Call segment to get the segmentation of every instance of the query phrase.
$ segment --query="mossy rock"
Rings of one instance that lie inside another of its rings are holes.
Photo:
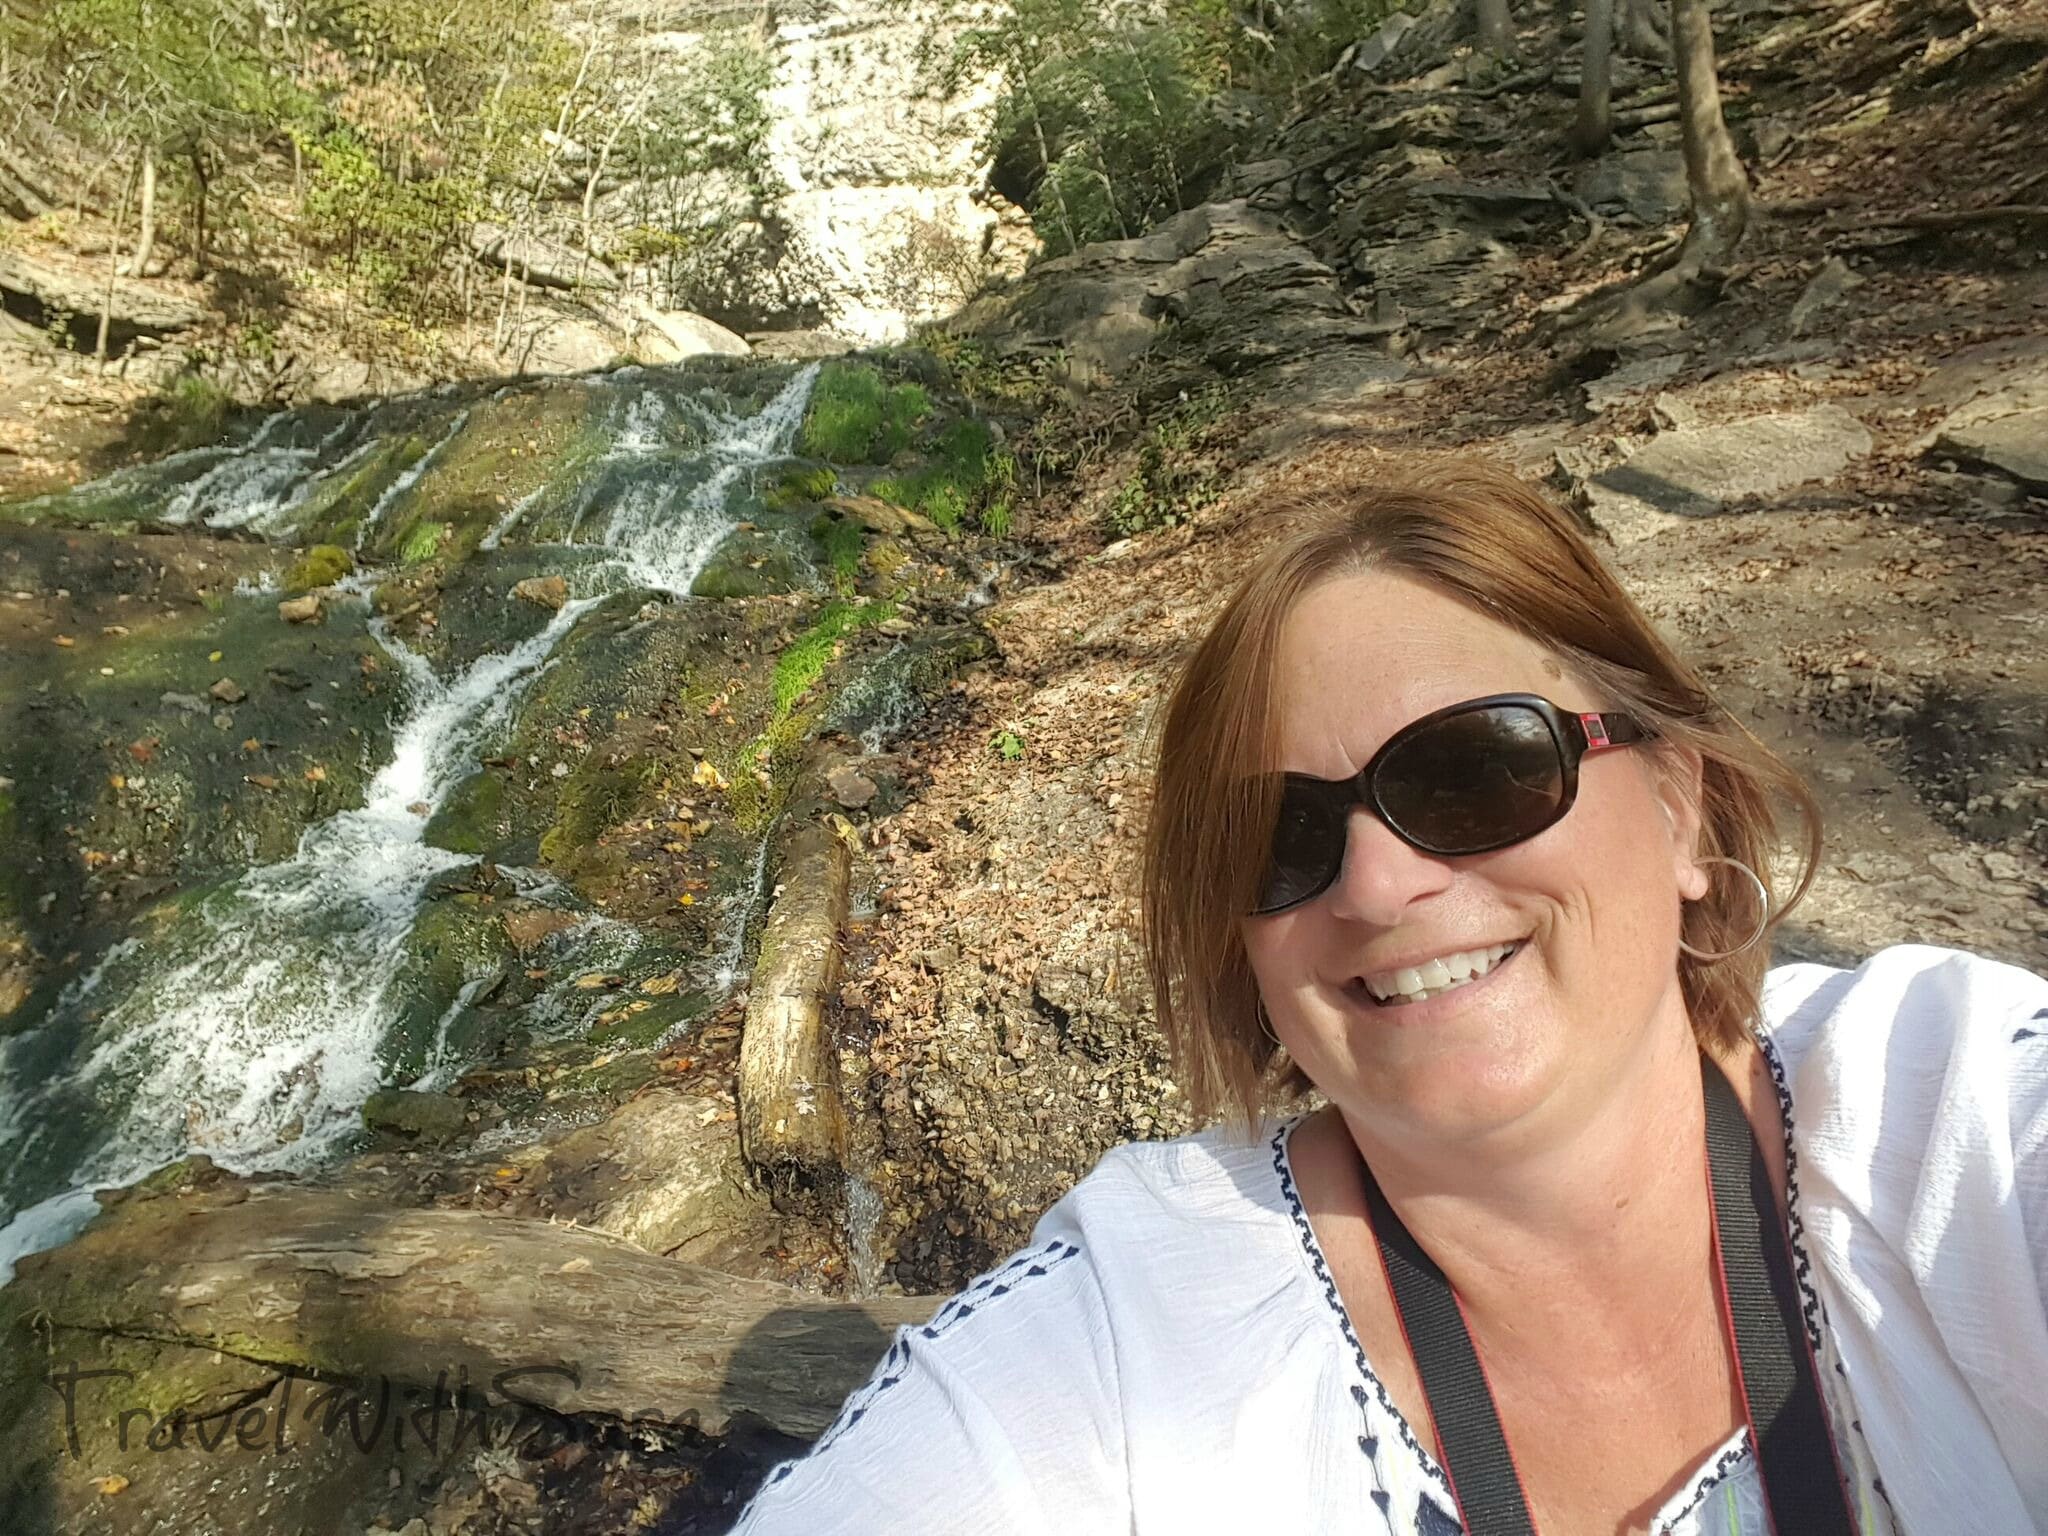
[[[600,748],[591,751],[580,766],[566,778],[557,803],[556,822],[541,839],[539,851],[544,862],[556,868],[569,868],[586,861],[598,836],[625,817],[660,770],[652,755],[637,751],[616,751]]]
[[[443,1141],[459,1136],[467,1127],[469,1110],[463,1100],[447,1094],[385,1087],[370,1095],[363,1105],[361,1113],[365,1128],[374,1133],[393,1134],[414,1140]]]
[[[483,855],[502,849],[513,837],[504,779],[497,771],[485,768],[467,778],[446,796],[425,831],[425,840],[432,845],[462,854]]]
[[[301,505],[298,525],[304,536],[337,544],[351,544],[362,520],[433,445],[427,436],[410,432],[385,441],[352,466],[341,466],[322,480]]]
[[[317,544],[306,550],[291,567],[285,578],[286,590],[296,593],[333,585],[355,571],[355,560],[347,549],[335,544]]]
[[[799,590],[809,584],[783,537],[769,529],[738,531],[725,540],[691,585],[692,596],[711,599],[750,598]]]
[[[763,498],[766,505],[773,509],[789,510],[820,502],[833,495],[837,489],[838,477],[828,464],[788,469],[779,476]]]

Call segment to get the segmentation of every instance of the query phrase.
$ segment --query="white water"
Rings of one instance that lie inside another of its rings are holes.
[[[307,828],[292,856],[216,889],[140,943],[118,945],[62,998],[41,1027],[0,1042],[0,1171],[35,1163],[66,1168],[65,1186],[51,1192],[0,1182],[0,1281],[18,1257],[64,1240],[91,1216],[90,1188],[128,1183],[193,1150],[235,1169],[305,1169],[332,1155],[356,1130],[361,1103],[387,1080],[407,984],[408,941],[434,878],[470,861],[424,842],[428,820],[509,723],[518,700],[580,618],[623,584],[684,595],[731,525],[730,492],[743,474],[785,455],[806,405],[816,366],[801,371],[757,416],[716,418],[710,444],[692,459],[710,475],[697,480],[657,473],[613,505],[601,540],[616,556],[578,574],[585,591],[518,646],[480,658],[447,681],[376,622],[372,626],[409,685],[409,705],[362,805]],[[650,383],[627,410],[628,430],[608,457],[656,456],[668,408]],[[448,1082],[462,1067],[449,1035],[474,979],[422,1041],[415,1084]],[[714,963],[722,985],[730,985],[766,864],[757,862],[754,883],[723,926]],[[454,437],[453,429],[409,473],[408,486]],[[364,528],[396,501],[395,484]],[[346,586],[357,594],[370,584],[367,572]]]

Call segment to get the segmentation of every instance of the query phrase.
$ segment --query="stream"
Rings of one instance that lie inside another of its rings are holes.
[[[818,370],[775,371],[771,394],[756,370],[735,393],[677,370],[631,368],[553,386],[587,394],[574,406],[582,435],[540,483],[491,516],[470,563],[503,563],[499,586],[542,567],[565,577],[568,596],[553,613],[532,603],[502,604],[530,632],[494,638],[446,621],[440,656],[405,643],[370,600],[390,561],[372,563],[421,486],[463,452],[467,435],[510,391],[459,404],[429,394],[346,412],[312,410],[273,416],[241,446],[180,456],[70,493],[101,506],[121,500],[148,522],[300,544],[339,480],[361,476],[408,433],[411,457],[344,532],[364,568],[328,589],[331,608],[350,611],[395,668],[400,695],[387,746],[358,803],[305,826],[290,856],[177,891],[86,964],[26,1028],[0,1039],[0,1281],[20,1256],[63,1242],[94,1213],[93,1189],[127,1183],[194,1151],[236,1170],[311,1170],[360,1142],[362,1103],[381,1086],[444,1087],[495,1044],[471,1003],[489,975],[465,975],[452,998],[434,986],[434,952],[414,932],[435,881],[475,861],[428,840],[433,818],[505,737],[530,689],[592,612],[624,600],[682,601],[735,527],[759,512],[763,475],[788,459]],[[711,951],[694,959],[694,981],[713,992],[734,985],[765,871],[758,850],[749,877],[727,896]],[[536,1029],[581,1028],[597,1006],[561,982],[526,1005]],[[616,956],[636,941],[617,921],[566,905],[596,951]],[[549,905],[566,897],[560,882],[540,869],[501,866],[521,896]],[[258,584],[227,600],[274,610],[279,593]]]

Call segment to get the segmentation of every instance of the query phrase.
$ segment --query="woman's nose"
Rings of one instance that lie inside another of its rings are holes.
[[[1380,927],[1391,927],[1404,920],[1413,904],[1445,890],[1453,875],[1447,859],[1419,850],[1395,835],[1375,814],[1362,806],[1354,808],[1347,820],[1345,853],[1340,873],[1325,897],[1334,915]]]

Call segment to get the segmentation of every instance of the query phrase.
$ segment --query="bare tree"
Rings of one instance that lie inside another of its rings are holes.
[[[1590,158],[1603,152],[1612,134],[1611,82],[1615,0],[1586,0],[1586,18],[1578,112],[1571,138],[1575,151]]]
[[[139,231],[133,257],[119,269],[134,276],[146,276],[148,265],[153,256],[156,225],[157,164],[154,143],[143,145],[140,171]]]
[[[1670,0],[1682,140],[1692,212],[1691,223],[1677,263],[1687,280],[1703,266],[1723,264],[1731,257],[1747,225],[1750,189],[1723,115],[1708,0]]]

